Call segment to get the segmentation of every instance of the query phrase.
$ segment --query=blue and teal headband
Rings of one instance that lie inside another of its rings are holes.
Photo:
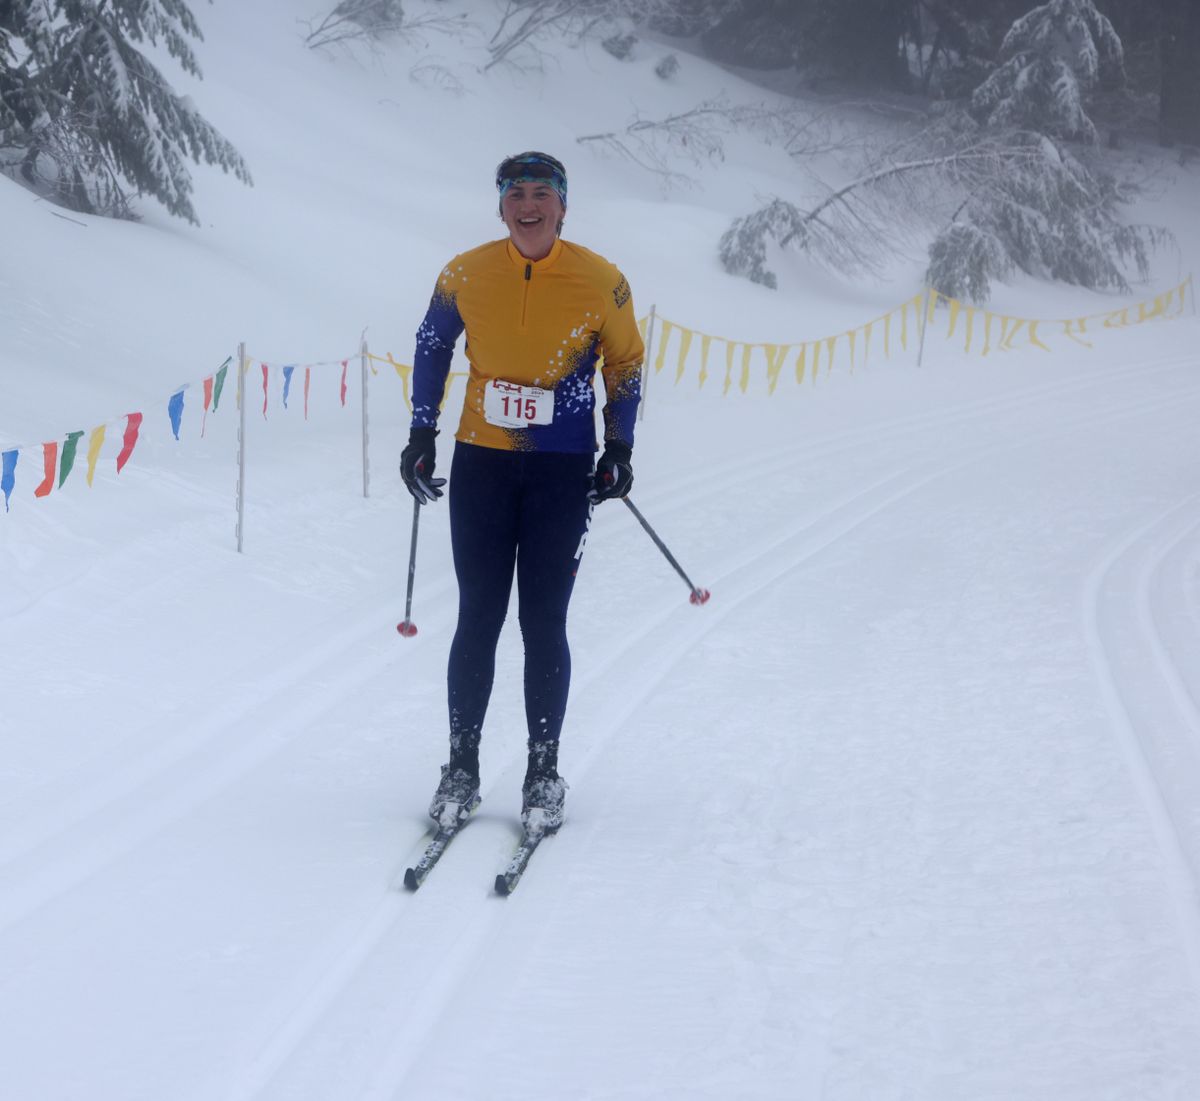
[[[496,184],[501,201],[512,186],[518,183],[538,182],[546,184],[557,193],[565,209],[567,205],[567,181],[565,167],[556,159],[542,152],[530,151],[506,158],[496,169]]]

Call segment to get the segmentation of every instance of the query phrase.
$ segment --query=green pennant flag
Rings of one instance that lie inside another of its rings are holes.
[[[213,411],[216,412],[226,377],[228,368],[228,359],[225,364],[220,368],[215,377],[213,404]]]
[[[75,460],[78,441],[85,433],[81,430],[67,434],[61,454],[58,485],[60,489],[71,471]]]

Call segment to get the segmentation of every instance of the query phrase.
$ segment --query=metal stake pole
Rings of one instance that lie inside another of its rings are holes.
[[[239,409],[238,448],[237,517],[236,529],[237,549],[238,553],[243,553],[245,486],[245,459],[246,413],[245,374],[246,369],[245,342],[238,344],[237,365],[237,397]]]
[[[936,293],[932,289],[927,287],[925,296],[922,300],[920,331],[919,349],[918,353],[917,366],[921,368],[925,341],[925,336],[928,320],[928,315],[931,308],[930,301],[931,296]]]
[[[639,421],[644,420],[644,415],[650,370],[650,358],[653,345],[656,314],[656,305],[652,305],[650,309],[642,373],[641,397],[639,405],[638,416]]]
[[[364,498],[369,497],[369,428],[368,405],[368,348],[364,333],[361,343],[360,353],[361,359],[361,393],[362,415],[362,452],[363,494]]]

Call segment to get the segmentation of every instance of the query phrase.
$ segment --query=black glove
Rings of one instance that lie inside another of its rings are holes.
[[[605,449],[597,463],[592,486],[588,493],[588,498],[593,504],[606,500],[626,497],[632,488],[633,478],[631,463],[631,447],[620,440],[606,441]]]
[[[431,503],[444,494],[441,487],[445,485],[446,479],[433,477],[436,452],[435,438],[438,433],[436,429],[429,427],[411,428],[409,442],[402,452],[400,467],[401,476],[409,492],[419,504]]]

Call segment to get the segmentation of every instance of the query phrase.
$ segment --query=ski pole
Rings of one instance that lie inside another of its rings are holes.
[[[410,552],[408,569],[405,619],[397,625],[397,630],[402,637],[410,638],[417,634],[417,628],[411,619],[411,613],[414,583],[419,521],[421,506],[420,502],[414,498],[414,502]]]
[[[707,602],[711,595],[708,589],[698,588],[691,580],[663,542],[629,497],[623,497],[623,502],[630,510],[664,556],[671,565],[688,586],[691,591],[689,599],[692,604],[701,605]]]

